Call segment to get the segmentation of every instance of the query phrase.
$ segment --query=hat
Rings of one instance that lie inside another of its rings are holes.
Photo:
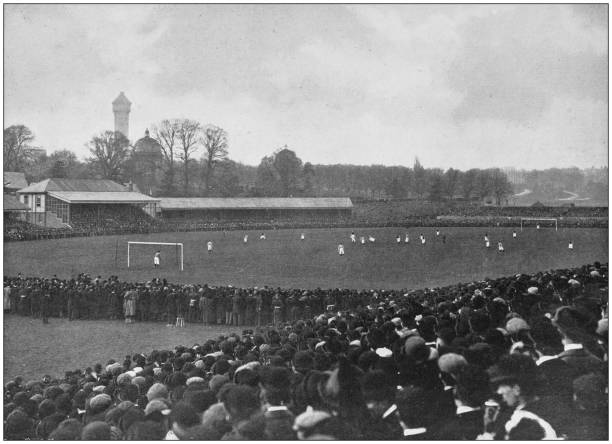
[[[392,352],[389,348],[383,347],[379,348],[377,348],[376,351],[375,351],[378,356],[382,358],[388,358],[392,357]]]
[[[225,384],[229,382],[229,377],[225,375],[214,375],[209,382],[209,386],[211,391],[218,393],[221,387]]]
[[[107,394],[100,394],[95,396],[91,399],[89,404],[91,409],[101,411],[105,409],[111,405],[112,401],[111,397]]]
[[[532,286],[527,289],[527,293],[531,295],[535,295],[538,294],[539,290],[538,287],[536,287]]]
[[[198,360],[194,362],[195,367],[199,369],[204,368],[205,364],[203,360],[202,359],[198,359]]]
[[[308,409],[306,411],[296,417],[294,421],[293,429],[297,431],[297,430],[310,429],[314,427],[322,421],[332,417],[331,414],[324,411]]]
[[[151,401],[155,399],[166,399],[168,396],[168,391],[165,385],[160,383],[155,383],[148,390],[146,395],[148,400]]]
[[[428,346],[423,338],[419,336],[411,336],[406,339],[403,347],[404,351],[406,357],[413,360],[417,362],[422,362],[428,360],[432,355],[432,349]]]
[[[147,416],[155,412],[160,412],[163,416],[169,415],[171,411],[168,405],[164,400],[156,399],[149,402],[146,406],[144,412],[146,417]]]
[[[205,381],[203,378],[196,376],[192,377],[191,377],[186,380],[186,385],[188,386],[193,383],[200,383],[198,382],[204,383]]]
[[[111,432],[110,425],[102,421],[94,421],[85,426],[82,431],[81,436],[81,440],[111,440]]]
[[[104,385],[99,385],[92,388],[92,391],[96,393],[103,393],[106,388]]]
[[[117,384],[119,385],[129,383],[131,382],[132,378],[128,373],[121,373],[117,378]]]
[[[349,342],[349,347],[354,346],[360,347],[361,345],[361,341],[358,339],[357,339]]]
[[[528,323],[523,319],[519,317],[515,317],[508,320],[506,324],[505,330],[511,335],[516,334],[520,331],[525,330],[530,330]]]
[[[439,370],[445,373],[454,374],[458,373],[463,367],[467,366],[467,361],[464,356],[456,353],[447,353],[439,357],[438,364]]]

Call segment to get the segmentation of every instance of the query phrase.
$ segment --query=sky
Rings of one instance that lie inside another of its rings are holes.
[[[35,133],[35,144],[49,151],[70,149],[83,159],[89,156],[86,144],[95,134],[115,128],[111,103],[122,90],[132,103],[129,139],[135,141],[162,119],[189,118],[224,128],[229,135],[229,158],[252,166],[285,144],[305,162],[320,164],[375,164],[412,166],[416,156],[425,167],[469,169],[495,167],[537,168],[608,166],[608,6],[580,4],[451,5],[307,5],[232,5],[4,4],[4,127],[23,123]]]

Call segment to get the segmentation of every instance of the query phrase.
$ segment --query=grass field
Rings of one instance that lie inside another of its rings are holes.
[[[433,228],[409,229],[411,243],[397,245],[394,238],[398,233],[404,236],[405,230],[382,228],[355,231],[357,235],[375,235],[375,244],[353,245],[349,242],[350,229],[322,229],[304,230],[307,240],[299,241],[300,230],[280,230],[267,232],[267,240],[259,241],[257,232],[249,232],[249,243],[243,244],[243,231],[220,232],[160,233],[148,235],[111,236],[4,243],[4,274],[13,276],[17,274],[68,277],[84,272],[100,276],[118,275],[121,280],[142,281],[160,277],[176,282],[242,286],[273,286],[307,288],[421,288],[527,272],[580,265],[598,260],[603,262],[608,260],[608,231],[604,229],[541,229],[530,228],[519,234],[518,239],[513,239],[509,228],[443,228],[441,232],[447,239],[445,244],[435,237]],[[131,267],[127,268],[127,240],[184,243],[184,272],[179,271],[175,247],[162,247],[162,268],[153,270],[152,262],[155,246],[138,246],[132,250]],[[207,254],[205,243],[209,239],[214,242],[214,254]],[[485,249],[483,239],[487,231],[492,242],[491,249]],[[338,242],[344,242],[346,253],[342,258],[337,253]],[[497,253],[497,240],[502,240],[506,249],[504,254]],[[418,237],[421,232],[427,237],[426,246],[418,244]],[[570,238],[574,240],[575,248],[572,252],[566,247]]]
[[[576,266],[597,261],[608,262],[608,231],[604,229],[543,230],[527,229],[514,241],[511,228],[441,228],[447,243],[435,238],[434,228],[409,229],[411,244],[396,245],[395,236],[406,231],[395,229],[354,230],[357,235],[375,235],[375,244],[353,245],[349,242],[350,229],[303,230],[307,240],[299,241],[300,230],[268,231],[266,241],[259,241],[257,232],[249,232],[249,244],[243,244],[243,232],[182,233],[82,238],[4,244],[4,274],[13,276],[17,274],[68,277],[83,272],[104,277],[114,274],[125,280],[142,281],[164,276],[172,282],[223,284],[238,286],[272,286],[310,288],[422,288],[556,268]],[[3,349],[5,378],[20,374],[27,378],[38,378],[47,373],[60,376],[67,369],[83,368],[113,358],[118,360],[127,354],[196,343],[229,331],[225,328],[190,325],[183,329],[168,328],[158,323],[125,324],[120,321],[72,321],[54,319],[46,326],[39,320],[5,315]],[[126,253],[128,240],[170,242],[183,242],[185,246],[185,271],[179,272],[173,247],[162,247],[162,269],[154,270],[152,266],[154,247],[138,247],[132,258],[132,267],[127,269]],[[208,239],[214,242],[214,254],[207,254],[205,244]],[[506,252],[500,255],[495,248],[499,239],[505,244]],[[492,242],[491,249],[485,249],[483,239],[487,231]],[[338,257],[336,245],[344,242],[346,255]],[[420,232],[428,238],[425,247],[417,243]],[[574,240],[575,248],[572,252],[566,247],[570,238]],[[117,265],[114,257],[118,246]]]
[[[12,315],[4,317],[3,330],[3,372],[5,380],[20,375],[28,379],[40,379],[45,374],[61,377],[68,370],[83,369],[98,362],[104,365],[112,358],[121,362],[126,355],[141,352],[148,353],[155,349],[173,349],[178,345],[192,346],[196,343],[202,344],[205,340],[235,331],[240,333],[242,328],[229,329],[215,326],[211,327],[189,324],[184,328],[167,327],[158,323],[138,323],[126,325],[123,321],[70,321],[52,318],[49,324],[43,325],[41,320]]]

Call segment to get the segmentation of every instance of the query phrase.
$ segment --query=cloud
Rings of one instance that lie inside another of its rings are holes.
[[[85,157],[84,145],[94,133],[113,127],[110,102],[123,90],[133,103],[130,124],[132,140],[138,139],[147,127],[166,118],[187,117],[224,127],[230,135],[230,157],[252,165],[284,143],[310,163],[411,164],[417,155],[426,166],[451,167],[528,166],[533,167],[607,164],[607,7],[582,5],[116,5],[5,5],[5,125],[24,122],[37,134],[37,143],[51,150],[68,148]]]

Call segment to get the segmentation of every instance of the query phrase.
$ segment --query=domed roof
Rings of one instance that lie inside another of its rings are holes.
[[[145,136],[137,141],[134,145],[134,154],[142,154],[158,156],[162,156],[162,148],[160,144],[154,139],[149,136],[149,132],[148,128],[145,132]]]

